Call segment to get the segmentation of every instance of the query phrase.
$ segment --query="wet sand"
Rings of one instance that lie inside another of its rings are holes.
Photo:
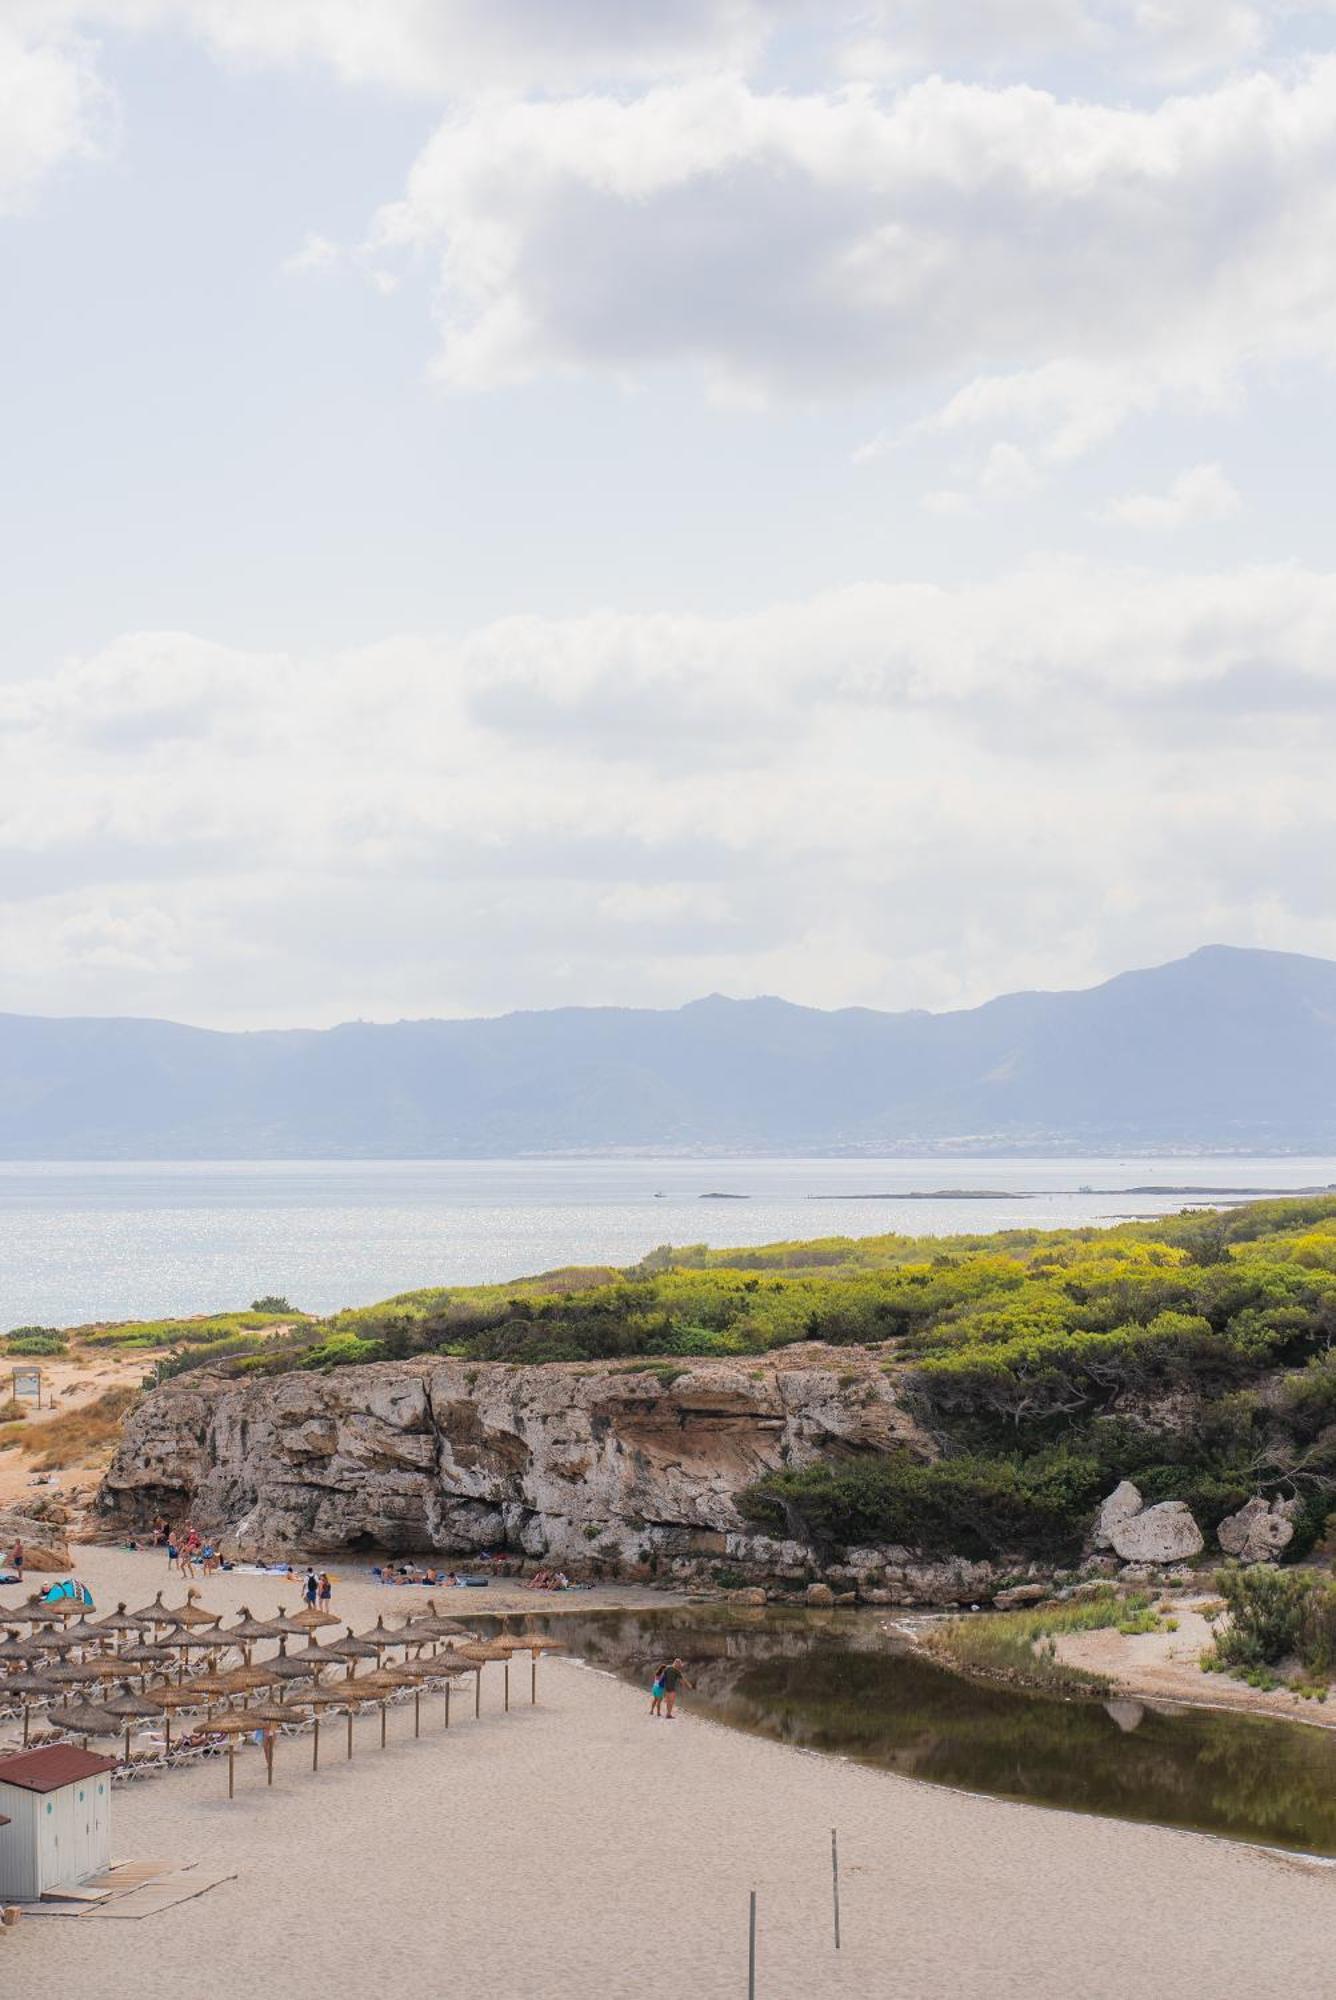
[[[29,1918],[0,1947],[0,1985],[31,2000],[249,2000],[272,1989],[290,2000],[361,2000],[366,1993],[514,1992],[540,2000],[732,2000],[746,1993],[747,1895],[755,1886],[760,1902],[759,2000],[811,2000],[818,1995],[964,2000],[1231,1991],[1267,1999],[1330,1991],[1336,1871],[1201,1837],[962,1795],[726,1730],[684,1712],[671,1724],[650,1720],[636,1690],[556,1657],[540,1666],[540,1706],[527,1705],[527,1663],[511,1671],[517,1706],[500,1713],[500,1668],[485,1670],[482,1723],[459,1692],[447,1735],[438,1696],[424,1703],[424,1737],[413,1742],[411,1705],[391,1711],[389,1750],[378,1750],[379,1721],[361,1722],[353,1763],[344,1763],[338,1725],[324,1733],[321,1772],[311,1775],[309,1739],[283,1740],[271,1791],[256,1750],[239,1758],[235,1802],[229,1803],[222,1760],[117,1790],[113,1804],[114,1854],[237,1868],[237,1879],[143,1922]],[[151,1599],[166,1569],[160,1556],[95,1549],[80,1564],[102,1607]],[[281,1593],[268,1579],[230,1577],[203,1585],[207,1603],[273,1613]],[[359,1627],[421,1603],[425,1592],[344,1588],[342,1605]],[[830,1827],[841,1834],[843,1950],[831,1948]]]

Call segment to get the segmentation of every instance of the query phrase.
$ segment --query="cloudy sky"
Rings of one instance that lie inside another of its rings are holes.
[[[1336,575],[1330,490],[1336,393],[1336,0],[433,0],[0,0],[0,586],[0,1007],[14,1011],[143,1013],[235,1027],[773,991],[817,1005],[956,1006],[1017,986],[1081,984],[1215,940],[1336,954],[1331,878],[1336,756]]]

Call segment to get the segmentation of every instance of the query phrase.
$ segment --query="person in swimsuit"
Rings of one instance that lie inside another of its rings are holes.
[[[693,1685],[686,1676],[683,1659],[677,1658],[659,1668],[655,1681],[662,1685],[665,1719],[672,1719],[679,1688],[683,1685],[689,1687]]]

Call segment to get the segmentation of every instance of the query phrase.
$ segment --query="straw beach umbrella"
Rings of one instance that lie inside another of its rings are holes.
[[[348,1678],[353,1678],[356,1673],[358,1660],[365,1659],[379,1660],[380,1649],[369,1641],[358,1637],[350,1627],[344,1638],[328,1642],[323,1649],[327,1654],[348,1662]]]
[[[123,1637],[126,1633],[137,1633],[143,1629],[146,1622],[141,1615],[127,1613],[125,1602],[120,1602],[112,1613],[108,1614],[97,1622],[102,1632]]]
[[[102,1705],[107,1713],[124,1722],[124,1762],[128,1766],[130,1762],[130,1740],[134,1721],[141,1719],[158,1719],[163,1712],[162,1704],[155,1699],[134,1692],[127,1681],[123,1684],[121,1693],[106,1700]]]
[[[84,1704],[72,1704],[68,1707],[52,1709],[46,1718],[51,1727],[69,1733],[91,1736],[116,1736],[119,1732],[119,1719],[101,1707]]]
[[[460,1650],[465,1657],[476,1662],[478,1669],[478,1683],[475,1700],[475,1712],[480,1715],[480,1689],[482,1665],[488,1663],[502,1663],[504,1672],[504,1709],[509,1712],[509,1670],[510,1652],[507,1647],[493,1641],[484,1641],[464,1645]]]
[[[228,1767],[228,1797],[233,1799],[235,1790],[234,1767],[235,1744],[238,1736],[249,1735],[255,1726],[244,1710],[232,1710],[220,1715],[207,1725],[212,1734],[222,1734],[227,1737]]]
[[[565,1650],[563,1642],[543,1635],[520,1634],[502,1634],[492,1641],[493,1646],[503,1647],[512,1655],[526,1650],[531,1654],[531,1706],[537,1703],[537,1666],[540,1653]]]
[[[24,1664],[37,1656],[37,1651],[29,1637],[21,1637],[16,1627],[5,1628],[5,1637],[0,1642],[0,1663],[19,1662]]]
[[[0,1700],[15,1695],[22,1697],[23,1745],[28,1747],[31,1709],[45,1700],[51,1700],[63,1692],[59,1685],[40,1673],[13,1674],[0,1681]]]
[[[278,1636],[306,1637],[321,1624],[329,1621],[317,1614],[314,1620],[307,1614],[301,1612],[289,1617],[284,1607],[280,1605],[277,1615],[269,1622],[270,1630]]]
[[[208,1611],[199,1601],[199,1593],[190,1588],[183,1604],[167,1612],[167,1620],[172,1625],[194,1629],[204,1626],[219,1625],[223,1613]]]

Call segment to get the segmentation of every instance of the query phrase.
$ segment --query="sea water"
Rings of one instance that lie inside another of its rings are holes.
[[[1336,1158],[1125,1157],[1093,1159],[598,1159],[402,1162],[0,1163],[0,1329],[206,1312],[236,1306],[271,1292],[321,1314],[425,1285],[495,1281],[570,1264],[630,1265],[660,1244],[754,1245],[773,1240],[899,1232],[936,1235],[1089,1225],[1174,1212],[1191,1203],[1336,1184]]]

